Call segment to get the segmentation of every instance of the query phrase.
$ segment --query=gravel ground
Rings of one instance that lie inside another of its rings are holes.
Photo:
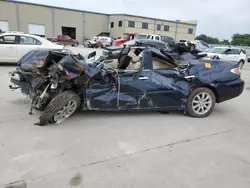
[[[93,188],[164,188],[168,187],[175,188],[250,188],[250,117],[248,112],[250,105],[249,95],[250,91],[250,62],[243,69],[242,76],[246,83],[245,89],[242,96],[215,106],[214,112],[208,118],[202,119],[191,118],[180,113],[161,114],[157,113],[112,113],[80,112],[60,125],[52,125],[44,127],[34,126],[33,123],[37,122],[40,113],[35,111],[34,115],[29,116],[29,101],[18,91],[11,92],[8,88],[9,83],[8,71],[14,68],[14,66],[0,66],[0,73],[1,100],[0,107],[0,187],[12,182],[20,181],[18,185],[25,184],[29,188],[63,188],[70,187]],[[87,51],[80,47],[73,50]]]

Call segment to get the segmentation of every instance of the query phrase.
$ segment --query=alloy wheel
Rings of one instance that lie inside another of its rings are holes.
[[[72,100],[70,101],[69,101],[67,105],[66,105],[54,115],[54,121],[63,120],[64,120],[71,116],[75,111],[77,107],[77,102],[73,100]]]
[[[194,96],[192,103],[192,108],[194,112],[200,115],[204,115],[205,114],[209,111],[212,106],[212,97],[208,94],[210,93],[205,92],[202,92],[198,93],[198,94]]]

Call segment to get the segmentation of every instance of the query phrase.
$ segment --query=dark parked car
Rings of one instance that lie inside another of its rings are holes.
[[[181,45],[189,48],[191,50],[189,51],[194,51],[198,53],[201,52],[203,52],[210,48],[211,48],[211,46],[205,42],[201,40],[194,40],[190,41],[186,40],[180,40],[179,42],[175,42],[179,45]]]
[[[27,92],[34,92],[32,105],[38,107],[44,105],[45,109],[40,117],[40,121],[35,125],[45,125],[51,122],[61,123],[79,109],[84,110],[109,111],[156,111],[163,112],[173,110],[181,110],[193,117],[207,117],[213,110],[215,103],[220,103],[239,96],[243,92],[244,82],[241,78],[241,74],[238,64],[224,61],[195,59],[186,61],[182,64],[178,64],[174,61],[170,61],[167,53],[153,47],[147,47],[143,50],[138,52],[136,47],[124,46],[118,56],[118,66],[112,67],[106,63],[104,57],[92,63],[87,63],[81,55],[73,55],[68,52],[58,52],[50,51],[45,61],[38,66],[34,62],[35,58],[31,55],[19,62],[19,67],[10,73],[12,82]],[[127,70],[129,63],[138,63],[138,69],[131,70]],[[34,64],[32,72],[23,68],[25,65]],[[133,62],[133,54],[137,54],[139,61]],[[30,80],[31,84],[25,84]],[[32,59],[31,63],[28,58]]]
[[[56,37],[51,37],[46,39],[49,40],[52,42],[57,42],[55,43],[66,45],[77,46],[79,45],[79,41],[75,39],[72,39],[70,36],[66,35],[59,35]]]

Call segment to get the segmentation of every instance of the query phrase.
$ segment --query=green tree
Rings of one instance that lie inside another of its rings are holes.
[[[250,34],[237,34],[239,33],[235,34],[232,36],[232,45],[245,46],[250,46]]]
[[[220,42],[218,38],[214,38],[206,35],[204,34],[202,34],[198,36],[194,39],[199,40],[201,40],[209,44],[220,44]]]
[[[232,43],[228,42],[230,41],[225,39],[223,40],[219,43],[226,45],[230,45]]]

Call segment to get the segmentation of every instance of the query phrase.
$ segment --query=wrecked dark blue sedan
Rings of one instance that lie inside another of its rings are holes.
[[[143,48],[139,47],[124,47],[122,51],[114,58],[107,58],[112,52],[107,53],[106,58],[101,58],[88,64],[84,57],[61,52],[50,52],[46,60],[43,61],[43,65],[35,65],[32,69],[24,70],[25,64],[29,63],[28,59],[24,59],[19,64],[19,68],[11,73],[11,82],[20,87],[24,93],[32,96],[32,107],[39,108],[43,110],[40,120],[36,125],[44,125],[54,122],[59,123],[68,118],[79,109],[84,110],[111,111],[136,111],[140,110],[166,112],[172,110],[178,110],[183,111],[191,116],[200,118],[208,116],[213,110],[215,103],[219,103],[237,97],[243,92],[244,86],[244,82],[241,78],[241,73],[238,64],[219,60],[203,60],[198,57],[186,59],[182,56],[179,60],[171,59],[171,54],[154,48],[148,47]],[[24,75],[31,71],[34,75],[29,77]],[[32,81],[34,78],[33,84],[24,84]],[[14,74],[20,74],[17,79]],[[48,70],[43,72],[40,70]]]

